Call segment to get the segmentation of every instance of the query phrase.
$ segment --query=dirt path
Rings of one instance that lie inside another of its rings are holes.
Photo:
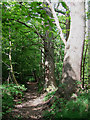
[[[33,83],[32,83],[28,85],[28,89],[24,96],[24,99],[21,104],[19,104],[15,105],[15,109],[13,109],[12,114],[14,118],[20,118],[20,120],[45,120],[41,118],[43,117],[42,116],[43,112],[47,107],[46,103],[45,105],[44,97],[46,94],[47,93],[43,94],[40,94],[42,95],[38,96],[37,89],[37,84]]]

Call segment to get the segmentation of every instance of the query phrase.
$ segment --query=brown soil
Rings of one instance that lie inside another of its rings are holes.
[[[39,95],[37,91],[37,83],[30,83],[29,82],[27,91],[24,96],[24,101],[23,99],[21,104],[19,104],[15,105],[15,109],[13,109],[11,113],[13,117],[15,120],[19,120],[18,118],[20,118],[20,120],[45,120],[43,118],[43,113],[46,108],[47,110],[47,105],[45,101],[44,102],[44,98],[46,94],[46,93]]]

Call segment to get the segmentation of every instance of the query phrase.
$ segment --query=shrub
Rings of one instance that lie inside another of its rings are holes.
[[[55,99],[53,104],[52,105],[49,109],[49,111],[46,111],[44,114],[44,118],[47,120],[58,120],[62,119],[62,120],[66,119],[64,120],[69,119],[69,120],[80,119],[84,119],[88,118],[88,113],[89,115],[88,110],[88,101],[89,93],[83,92],[81,93],[79,93],[79,95],[76,99],[72,99],[68,101],[63,98],[59,98],[55,97],[53,98]]]
[[[4,84],[1,86],[0,87],[2,90],[2,115],[4,115],[9,112],[11,112],[11,111],[15,104],[14,99],[14,98],[20,94],[22,98],[23,94],[23,90],[24,91],[27,89],[23,86],[25,85],[21,85],[17,86],[15,84],[11,84],[7,85],[8,84]]]

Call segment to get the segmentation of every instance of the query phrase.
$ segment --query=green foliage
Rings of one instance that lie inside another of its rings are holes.
[[[5,113],[11,112],[11,110],[14,106],[15,102],[14,104],[13,97],[12,96],[5,93],[3,93],[2,102],[2,115],[7,114]]]
[[[88,41],[89,43],[88,37],[86,40],[85,38],[84,47],[83,53],[82,64],[82,74],[81,74],[83,86],[85,88],[87,85],[88,87],[89,74],[89,52],[88,54],[89,50],[89,48]]]
[[[87,117],[88,113],[87,111],[88,111],[87,107],[88,103],[88,99],[86,98],[82,99],[82,97],[79,97],[79,99],[78,97],[76,101],[72,100],[68,102],[67,103],[64,110],[62,110],[63,117],[68,118],[87,118],[88,116]]]
[[[3,73],[7,74],[5,76],[4,74],[2,75],[4,82],[8,77],[8,75],[10,71],[10,68],[5,65],[6,63],[9,67],[10,62],[9,64],[8,54],[10,49],[9,44],[9,42],[11,40],[12,44],[12,59],[13,67],[15,75],[16,78],[19,83],[24,83],[24,84],[30,79],[27,79],[27,76],[32,75],[33,70],[36,69],[37,71],[37,75],[42,76],[40,75],[41,67],[40,68],[41,60],[41,49],[43,49],[44,45],[43,43],[42,45],[42,38],[39,36],[42,35],[44,39],[46,32],[47,29],[49,33],[49,37],[51,37],[53,33],[53,37],[55,37],[57,36],[57,38],[53,40],[52,41],[57,48],[55,50],[55,61],[56,67],[55,72],[57,81],[59,81],[59,78],[61,78],[62,70],[62,61],[59,59],[60,57],[59,51],[62,51],[61,57],[62,55],[62,60],[63,60],[64,54],[64,46],[62,42],[60,42],[60,38],[59,35],[57,35],[58,31],[55,25],[56,24],[53,24],[54,19],[49,16],[43,8],[43,4],[40,2],[34,2],[26,3],[24,2],[21,4],[17,2],[8,2],[10,3],[4,2],[2,5],[2,15],[3,13],[2,20],[2,39],[3,37],[2,46],[2,50],[3,56],[2,54],[3,65],[2,63],[3,69]],[[65,33],[65,23],[64,25],[66,17],[64,16],[58,16],[61,23],[60,24],[63,29],[64,35]],[[9,39],[9,27],[10,29],[10,36],[11,36],[10,40]],[[49,28],[49,24],[52,28],[51,32],[49,29]],[[39,33],[37,34],[36,35],[36,30]],[[21,22],[17,22],[18,19]],[[60,49],[60,43],[62,47]],[[26,24],[27,26],[24,25]],[[58,57],[57,55],[58,53]]]
[[[83,119],[83,118],[87,119],[88,117],[89,112],[88,109],[88,101],[89,93],[83,92],[84,93],[79,93],[79,95],[76,99],[72,99],[68,101],[67,102],[64,98],[60,98],[54,97],[54,102],[52,106],[51,105],[50,110],[45,112],[44,114],[44,118],[47,120],[51,120],[55,119],[53,120],[66,119],[71,119],[69,120],[76,119]]]
[[[44,100],[46,101],[52,97],[55,93],[55,91],[51,91],[53,92],[49,92],[45,97]]]
[[[18,3],[14,2],[9,2],[8,5],[5,1],[2,6],[2,15],[3,13],[2,20],[2,36],[3,40],[2,45],[2,55],[3,65],[2,63],[3,69],[3,73],[7,74],[5,76],[4,74],[2,75],[4,82],[8,77],[8,73],[9,75],[10,68],[8,67],[10,63],[9,64],[8,54],[10,49],[9,44],[9,42],[11,39],[12,45],[12,59],[13,67],[16,79],[20,82],[18,83],[23,83],[27,82],[25,81],[26,79],[25,78],[29,75],[32,75],[33,69],[37,69],[38,74],[39,74],[40,64],[41,51],[39,48],[44,46],[40,43],[41,41],[41,40],[35,32],[36,31],[34,27],[35,25],[36,29],[39,29],[39,33],[41,32],[40,29],[41,25],[42,17],[39,17],[39,14],[41,14],[45,13],[45,11],[40,9],[43,7],[39,6],[42,4],[39,2],[31,2],[31,4],[27,3],[22,3],[22,5]],[[22,22],[31,27],[29,28],[22,24],[18,22],[15,21],[19,19]],[[10,33],[10,40],[9,39],[9,27],[11,32]],[[5,65],[7,64],[8,66]],[[24,79],[22,79],[23,77]]]
[[[59,82],[62,77],[62,71],[63,65],[64,53],[64,49],[65,47],[62,41],[61,42],[59,37],[60,36],[58,36],[55,43],[55,47],[56,49],[54,51],[55,57],[56,55],[55,60],[55,74],[56,78],[57,82],[56,80],[57,84],[58,86],[59,84]]]
[[[28,77],[27,75],[26,80],[30,82],[35,82],[35,78],[33,77]]]
[[[42,93],[44,88],[42,83],[40,81],[38,84],[38,92],[39,94]]]
[[[62,5],[65,9],[69,9],[68,8],[65,2],[61,2]]]
[[[54,51],[55,71],[55,76],[57,84],[58,85],[62,76],[62,72],[64,55],[64,49],[65,47],[60,37],[56,26],[54,23],[54,19],[48,15],[46,11],[42,8],[48,8],[48,6],[44,4],[41,3],[43,2],[22,2],[21,4],[18,2],[3,2],[2,5],[2,15],[3,13],[2,20],[2,62],[3,60],[2,69],[3,74],[2,76],[3,80],[3,84],[6,81],[9,75],[10,71],[10,67],[9,54],[10,48],[13,48],[12,49],[12,63],[14,71],[15,76],[18,82],[19,83],[23,83],[24,85],[28,81],[32,82],[35,81],[33,73],[34,70],[36,70],[36,77],[42,78],[40,80],[39,78],[38,87],[38,91],[40,94],[43,90],[44,86],[44,80],[43,82],[44,74],[44,70],[41,66],[42,62],[42,49],[44,49],[44,46],[46,31],[48,31],[48,37],[51,38],[53,33],[53,39],[52,41],[54,45]],[[77,116],[80,118],[86,117],[87,113],[88,97],[89,96],[87,93],[83,93],[78,96],[76,100],[73,100],[67,101],[63,98],[60,98],[54,97],[54,102],[50,109],[50,111],[45,113],[45,118],[49,120],[53,119],[54,117],[54,120],[58,120],[61,118],[76,118]],[[3,114],[10,112],[12,108],[13,108],[15,103],[14,100],[15,97],[18,97],[19,93],[20,94],[22,98],[23,94],[23,90],[24,91],[27,89],[23,86],[17,86],[13,84],[9,84],[8,86],[4,84],[2,86],[3,107],[2,105],[3,110]],[[64,15],[60,15],[62,16],[58,16],[58,17],[64,36],[66,36],[66,27],[65,22],[66,24],[66,19],[70,19],[68,16],[68,18]],[[88,63],[86,59],[85,66],[85,84],[88,84],[88,78],[87,80],[88,72]],[[54,96],[55,92],[50,92],[52,93],[48,93],[44,100],[47,100],[53,96]],[[67,4],[66,6],[65,2],[61,2],[62,6],[66,9],[68,9]],[[11,47],[8,45],[10,40],[12,43]],[[12,82],[12,78],[9,78],[10,82]],[[88,11],[87,15],[89,19],[89,12]],[[84,42],[88,43],[88,39]],[[69,10],[67,10],[67,15],[69,12]],[[50,31],[50,27],[51,25],[52,29]],[[45,61],[45,59],[43,56],[43,61]],[[17,102],[21,104],[21,101]],[[88,51],[86,56],[87,57],[88,55]],[[57,86],[59,87],[63,87],[64,85],[63,86]],[[85,51],[84,49],[84,53],[85,55]],[[43,53],[44,57],[45,53]],[[10,33],[9,31],[10,28]],[[9,37],[10,34],[10,39]],[[79,84],[81,83],[76,83]]]
[[[2,113],[3,115],[9,112],[11,112],[11,111],[14,106],[15,102],[14,103],[14,99],[17,95],[17,98],[19,94],[22,98],[23,94],[23,90],[24,91],[27,89],[23,86],[25,85],[21,85],[17,86],[13,84],[8,84],[10,85],[2,84],[4,85],[0,86],[0,88],[2,91]]]

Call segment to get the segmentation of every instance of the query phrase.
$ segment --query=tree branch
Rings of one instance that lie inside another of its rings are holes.
[[[49,5],[52,12],[53,16],[55,20],[55,22],[60,34],[60,36],[64,44],[66,45],[66,41],[63,34],[61,27],[60,27],[58,18],[55,11],[54,10],[53,6],[52,5],[49,1],[50,0],[46,0],[46,1]]]
[[[11,67],[3,61],[1,62],[4,64],[9,68]]]
[[[60,13],[64,15],[67,13],[61,10],[55,9],[55,13],[56,12]]]
[[[36,32],[38,31],[34,29],[30,26],[29,26],[25,23],[18,20],[15,21],[18,22],[22,24],[31,29],[34,30],[34,34],[35,33],[43,39],[45,38],[38,32]]]

